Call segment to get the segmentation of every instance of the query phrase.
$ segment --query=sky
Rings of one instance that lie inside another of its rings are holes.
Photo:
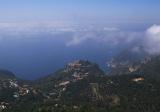
[[[51,21],[99,21],[124,22],[153,22],[158,21],[160,18],[160,1],[158,0],[0,0],[0,22],[17,22],[36,21],[36,22]]]

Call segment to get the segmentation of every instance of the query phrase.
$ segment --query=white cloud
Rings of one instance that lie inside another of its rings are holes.
[[[66,43],[66,46],[71,46],[75,45],[80,44],[83,39],[82,38],[72,37],[74,38],[70,41]]]
[[[135,53],[140,53],[141,51],[141,47],[139,46],[135,46],[130,50]]]
[[[75,31],[75,29],[71,27],[70,28],[70,24],[66,24],[58,22],[43,22],[45,23],[31,22],[25,23],[21,22],[23,23],[0,23],[0,34],[16,35],[23,34],[28,34],[26,35],[31,34],[31,35],[34,34],[45,33],[49,33],[54,34],[58,32],[68,32]]]
[[[74,46],[82,44],[82,43],[87,41],[91,39],[93,39],[91,40],[95,39],[95,34],[94,33],[89,31],[84,31],[86,32],[74,32],[73,37],[70,38],[72,39],[68,39],[67,43],[66,41],[66,46],[69,47],[70,46]]]
[[[152,54],[160,54],[160,25],[155,25],[157,24],[154,25],[147,29],[146,33],[146,37],[144,41],[145,50],[149,53]]]
[[[145,31],[139,31],[141,32],[133,31],[124,31],[120,29],[116,28],[112,28],[106,27],[102,30],[82,32],[77,33],[72,37],[66,42],[66,46],[73,46],[80,45],[85,42],[88,43],[92,41],[96,42],[100,42],[100,43],[116,47],[122,46],[120,45],[126,46],[128,45],[133,47],[132,51],[136,52],[140,52],[140,50],[138,46],[143,46],[144,50],[150,54],[155,55],[160,54],[160,25],[156,25],[156,24],[150,27]]]
[[[73,36],[66,44],[66,46],[74,46],[79,45],[85,42],[90,43],[92,41],[99,42],[103,44],[114,46],[117,46],[123,44],[123,45],[127,44],[131,44],[133,43],[142,37],[142,32],[123,31],[117,28],[111,28],[107,27],[107,31],[106,29],[101,30],[97,30],[81,32],[76,32]]]
[[[84,43],[88,43],[92,42],[96,43],[96,42],[100,43],[104,45],[108,45],[116,47],[128,45],[133,45],[133,51],[138,51],[139,49],[135,46],[138,44],[144,46],[145,51],[146,51],[151,54],[160,54],[160,25],[153,25],[145,31],[139,31],[141,32],[133,31],[126,31],[119,29],[121,28],[103,26],[99,27],[100,26],[93,26],[68,24],[57,22],[52,22],[40,23],[32,22],[30,23],[0,23],[0,41],[2,41],[4,37],[5,38],[27,38],[25,37],[35,38],[42,37],[39,35],[48,34],[53,38],[59,38],[61,37],[67,47],[81,45]],[[59,34],[62,36],[57,36],[57,34]]]
[[[112,27],[104,27],[104,30],[107,31],[115,31],[120,30],[118,28]]]
[[[117,47],[123,45],[132,44],[136,41],[140,42],[140,40],[142,37],[143,32],[126,31],[119,29],[121,28],[113,27],[103,26],[81,25],[67,24],[56,22],[52,22],[40,23],[33,22],[29,23],[0,23],[0,36],[5,38],[9,37],[18,38],[35,38],[42,37],[39,35],[50,34],[48,35],[52,38],[62,38],[62,39],[67,47],[81,45],[84,43],[88,43],[93,42],[96,44],[96,42],[103,44],[103,45],[117,46]],[[62,36],[57,36],[59,34]]]

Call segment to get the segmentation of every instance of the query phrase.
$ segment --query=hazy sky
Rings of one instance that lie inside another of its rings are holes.
[[[0,22],[5,22],[26,21],[56,21],[60,20],[79,21],[79,20],[84,21],[118,21],[122,22],[126,21],[141,22],[147,22],[158,21],[160,18],[160,0],[0,0]]]

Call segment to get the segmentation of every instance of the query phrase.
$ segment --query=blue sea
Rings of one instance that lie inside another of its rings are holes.
[[[125,30],[130,32],[133,31],[143,31],[148,26],[130,25],[131,26],[126,25],[122,27],[120,25],[114,26],[118,29],[114,29],[113,27],[103,26],[88,26],[90,27],[85,26],[81,27],[82,26],[75,26],[73,31],[73,26],[62,30],[58,31],[54,29],[52,33],[45,31],[45,28],[33,33],[33,34],[28,31],[24,32],[20,30],[18,33],[14,33],[9,30],[0,33],[0,68],[9,70],[16,74],[20,78],[33,80],[38,78],[49,74],[54,72],[59,69],[64,67],[65,64],[74,60],[81,59],[88,60],[98,64],[103,70],[107,69],[106,63],[111,57],[115,55],[129,45],[123,43],[123,40],[118,43],[115,42],[118,41],[123,37],[122,35],[120,39],[116,39],[120,33],[121,35],[121,30]],[[81,40],[76,40],[78,38]]]

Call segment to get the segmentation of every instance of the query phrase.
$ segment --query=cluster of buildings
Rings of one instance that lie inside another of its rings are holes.
[[[0,111],[6,109],[9,105],[9,103],[5,102],[0,102]]]
[[[140,82],[146,80],[142,77],[136,77],[138,78],[133,78],[132,81],[136,82]]]
[[[82,70],[91,66],[88,62],[88,61],[77,60],[71,63],[67,64],[66,68],[66,72],[74,70],[74,71],[78,71]]]
[[[67,64],[65,68],[62,72],[66,73],[67,75],[62,76],[63,78],[63,80],[59,80],[54,86],[56,88],[55,90],[50,92],[51,93],[47,94],[43,95],[47,98],[54,97],[56,97],[56,100],[58,100],[62,93],[62,92],[66,91],[66,90],[70,83],[80,81],[78,80],[82,80],[87,77],[88,77],[89,73],[90,72],[87,72],[89,67],[93,66],[88,62],[86,61],[77,60],[71,63]]]
[[[73,82],[75,82],[79,80],[81,80],[88,76],[89,73],[88,72],[84,73],[79,72],[78,74],[78,72],[74,72],[73,76],[72,74],[73,80]]]
[[[76,60],[78,61],[75,61],[71,63],[68,64],[67,67],[68,70],[80,70],[80,67],[82,67],[82,63],[80,63],[80,60]]]
[[[51,96],[56,96],[58,93],[58,97],[61,96],[62,92],[66,91],[66,90],[68,86],[71,82],[76,82],[83,79],[89,75],[89,73],[85,71],[83,71],[85,67],[86,68],[90,67],[90,65],[86,63],[85,62],[85,61],[84,61],[79,60],[75,61],[71,63],[67,64],[67,65],[64,71],[62,72],[71,73],[68,75],[64,76],[64,79],[66,79],[66,80],[62,80],[58,82],[55,86],[55,87],[60,89],[58,89],[59,91],[52,92],[48,95]]]
[[[126,60],[127,61],[119,62],[117,60],[117,62],[113,59],[112,59],[106,63],[108,68],[115,69],[121,69],[126,70],[126,73],[131,73],[135,72],[140,68],[142,64],[146,64],[151,61],[151,57],[146,57],[144,58],[138,61],[141,61],[137,63],[137,60],[134,61],[136,62],[132,62],[132,63]]]
[[[13,97],[15,98],[19,98],[20,96],[24,96],[30,93],[30,89],[31,89],[28,85],[24,85],[20,86],[18,83],[18,81],[14,79],[8,79],[4,80],[1,80],[0,83],[0,89],[6,88],[15,90],[14,94],[13,92]]]
[[[128,69],[130,73],[135,72],[141,67],[138,65],[136,66],[129,66]]]
[[[59,86],[66,86],[71,82],[69,81],[64,81],[60,83],[59,82]]]

